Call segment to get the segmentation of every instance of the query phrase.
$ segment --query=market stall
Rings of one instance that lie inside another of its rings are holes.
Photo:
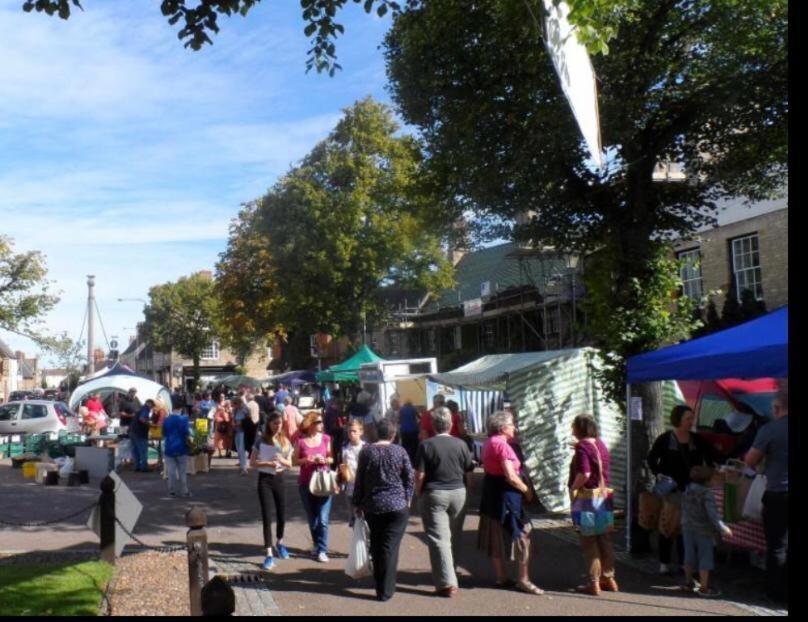
[[[716,333],[658,350],[629,358],[627,378],[627,404],[631,404],[631,385],[639,383],[666,380],[702,380],[736,378],[754,379],[761,378],[788,378],[788,304],[770,313],[740,325]],[[626,417],[626,436],[631,447],[630,418]],[[626,463],[626,475],[631,471],[630,458]],[[627,547],[630,551],[630,530],[627,530]],[[627,514],[631,515],[630,498]]]
[[[519,430],[519,438],[525,458],[525,464],[542,505],[550,512],[564,512],[569,510],[567,479],[572,452],[571,422],[580,413],[591,413],[598,423],[603,441],[610,450],[612,461],[612,485],[617,506],[624,501],[626,445],[622,432],[622,414],[617,406],[606,398],[595,376],[598,364],[597,351],[591,347],[563,350],[493,355],[485,356],[450,372],[429,375],[429,380],[437,385],[462,389],[465,393],[480,392],[499,395],[506,394],[516,412]]]
[[[336,365],[334,365],[325,370],[316,373],[315,377],[317,382],[330,382],[334,383],[351,382],[359,383],[359,371],[361,366],[366,363],[371,363],[383,360],[381,357],[371,350],[368,346],[363,344],[355,354],[345,361]]]

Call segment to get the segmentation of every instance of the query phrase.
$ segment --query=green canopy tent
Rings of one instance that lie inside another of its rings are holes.
[[[317,373],[315,378],[319,382],[359,382],[359,369],[362,364],[375,362],[384,360],[374,352],[367,345],[363,345],[353,356],[339,364],[332,366],[327,369]]]

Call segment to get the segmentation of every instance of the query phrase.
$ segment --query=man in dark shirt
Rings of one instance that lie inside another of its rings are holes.
[[[139,412],[142,407],[141,403],[137,396],[137,388],[131,387],[126,396],[120,401],[120,425],[125,428],[132,423],[135,413]]]
[[[129,427],[129,435],[132,445],[136,468],[135,470],[139,472],[148,472],[148,437],[150,425],[150,416],[155,404],[153,400],[148,399],[132,421]]]
[[[451,436],[452,418],[451,412],[446,407],[436,407],[432,413],[432,423],[436,436],[423,441],[417,450],[416,465],[416,493],[423,496],[421,503],[421,514],[428,541],[433,579],[436,591],[443,596],[451,597],[458,592],[458,583],[455,569],[457,564],[459,547],[465,514],[467,476],[473,469],[472,456],[466,444],[458,438]]]

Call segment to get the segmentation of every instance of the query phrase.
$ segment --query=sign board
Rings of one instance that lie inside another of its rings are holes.
[[[482,315],[482,310],[483,306],[481,297],[463,302],[463,309],[465,317],[473,316]]]
[[[384,381],[382,370],[377,369],[360,369],[358,373],[360,382],[375,383],[379,383]]]
[[[116,517],[115,548],[115,556],[120,558],[124,547],[130,540],[123,527],[131,533],[134,529],[142,510],[142,505],[118,474],[113,471],[109,474],[115,482],[115,513]],[[100,537],[100,514],[98,506],[95,506],[88,519],[87,526]]]
[[[543,0],[545,9],[545,41],[563,90],[593,160],[598,167],[603,167],[603,157],[600,132],[596,82],[594,71],[586,48],[578,39],[575,29],[568,20],[569,8],[564,1],[557,3],[553,0]]]
[[[630,419],[634,421],[643,421],[642,402],[642,397],[632,397],[630,405]]]
[[[113,350],[117,350],[118,346],[118,342],[117,340],[113,338],[110,342],[110,349]]]
[[[491,296],[491,286],[490,281],[486,281],[486,282],[481,283],[481,291],[480,293],[481,297]]]

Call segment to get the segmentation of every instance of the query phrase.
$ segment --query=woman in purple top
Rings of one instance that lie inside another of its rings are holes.
[[[569,486],[571,498],[575,496],[576,492],[582,489],[596,489],[608,485],[610,456],[607,447],[598,437],[598,429],[594,418],[589,415],[578,415],[573,421],[572,432],[577,441],[569,475]],[[580,540],[587,566],[589,583],[577,587],[577,592],[597,596],[602,590],[615,592],[619,589],[615,579],[615,559],[609,532],[598,535],[580,535]]]
[[[373,562],[373,571],[377,598],[380,602],[389,600],[394,595],[400,544],[408,522],[410,502],[414,491],[414,471],[405,448],[392,444],[397,431],[394,423],[387,419],[382,419],[377,425],[378,441],[365,447],[359,454],[353,499],[358,517],[364,515],[370,529],[370,551]]]

